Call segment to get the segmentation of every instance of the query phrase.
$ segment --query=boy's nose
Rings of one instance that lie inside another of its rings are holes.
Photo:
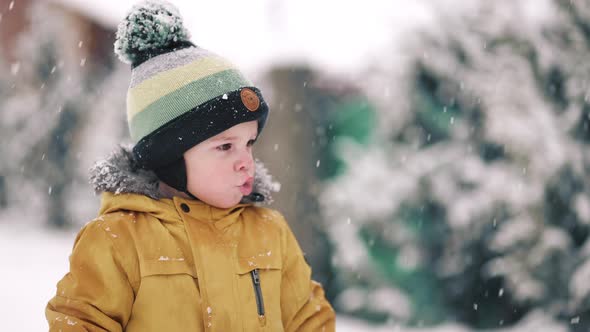
[[[243,153],[235,164],[235,171],[248,171],[252,170],[254,164],[253,157],[251,153],[252,152],[247,152]]]

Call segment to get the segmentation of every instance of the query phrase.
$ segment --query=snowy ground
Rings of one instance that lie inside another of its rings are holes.
[[[57,281],[66,273],[68,265],[68,256],[72,246],[75,234],[37,229],[12,224],[0,223],[0,249],[2,253],[2,261],[1,268],[3,272],[0,278],[0,292],[2,300],[0,302],[0,319],[5,325],[2,330],[9,331],[42,331],[47,330],[47,324],[44,317],[44,309],[47,302],[54,294]]]
[[[0,250],[2,257],[0,284],[0,321],[2,321],[3,331],[43,331],[48,329],[44,316],[44,309],[47,302],[54,294],[57,281],[67,272],[68,264],[68,258],[76,233],[72,232],[61,232],[3,222],[0,217]],[[445,325],[434,328],[412,329],[390,326],[379,327],[370,325],[362,321],[343,316],[337,316],[337,330],[341,332],[391,332],[468,332],[472,330],[456,325]],[[566,332],[565,328],[551,321],[541,313],[534,313],[528,317],[518,326],[511,329],[493,330],[497,332]]]

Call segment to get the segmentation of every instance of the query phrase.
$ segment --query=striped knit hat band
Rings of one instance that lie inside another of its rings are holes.
[[[145,62],[133,69],[131,82],[127,98],[127,115],[131,137],[137,143],[144,137],[158,128],[198,106],[214,98],[253,84],[243,77],[240,72],[224,59],[202,48],[190,47],[181,50],[160,55]]]

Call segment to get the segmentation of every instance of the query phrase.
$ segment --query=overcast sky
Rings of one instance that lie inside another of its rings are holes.
[[[479,10],[481,1],[443,0],[359,0],[344,1],[340,0],[258,0],[254,1],[232,0],[170,0],[179,8],[194,43],[226,57],[235,63],[244,71],[251,72],[277,62],[307,62],[324,70],[338,72],[354,72],[365,67],[376,58],[395,54],[397,43],[403,37],[411,37],[411,29],[445,22],[436,19],[440,12],[454,13]],[[76,8],[107,26],[116,27],[137,0],[102,0],[98,1],[76,0],[52,0]],[[519,0],[520,8],[529,21],[539,21],[551,16],[552,12],[547,0]]]
[[[408,28],[432,21],[432,6],[426,6],[423,1],[383,0],[350,1],[332,0],[262,0],[252,1],[230,0],[171,0],[179,9],[192,36],[192,42],[227,57],[245,70],[250,71],[270,62],[304,61],[331,71],[350,71],[364,66],[376,54],[382,53]],[[115,27],[137,0],[109,0],[97,1],[75,0],[53,0],[74,7],[105,25]]]

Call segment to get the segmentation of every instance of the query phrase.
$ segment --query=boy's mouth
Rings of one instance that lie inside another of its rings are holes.
[[[253,186],[253,178],[251,177],[245,181],[245,183],[240,186],[239,187],[239,188],[241,192],[244,196],[248,195],[252,192]]]

